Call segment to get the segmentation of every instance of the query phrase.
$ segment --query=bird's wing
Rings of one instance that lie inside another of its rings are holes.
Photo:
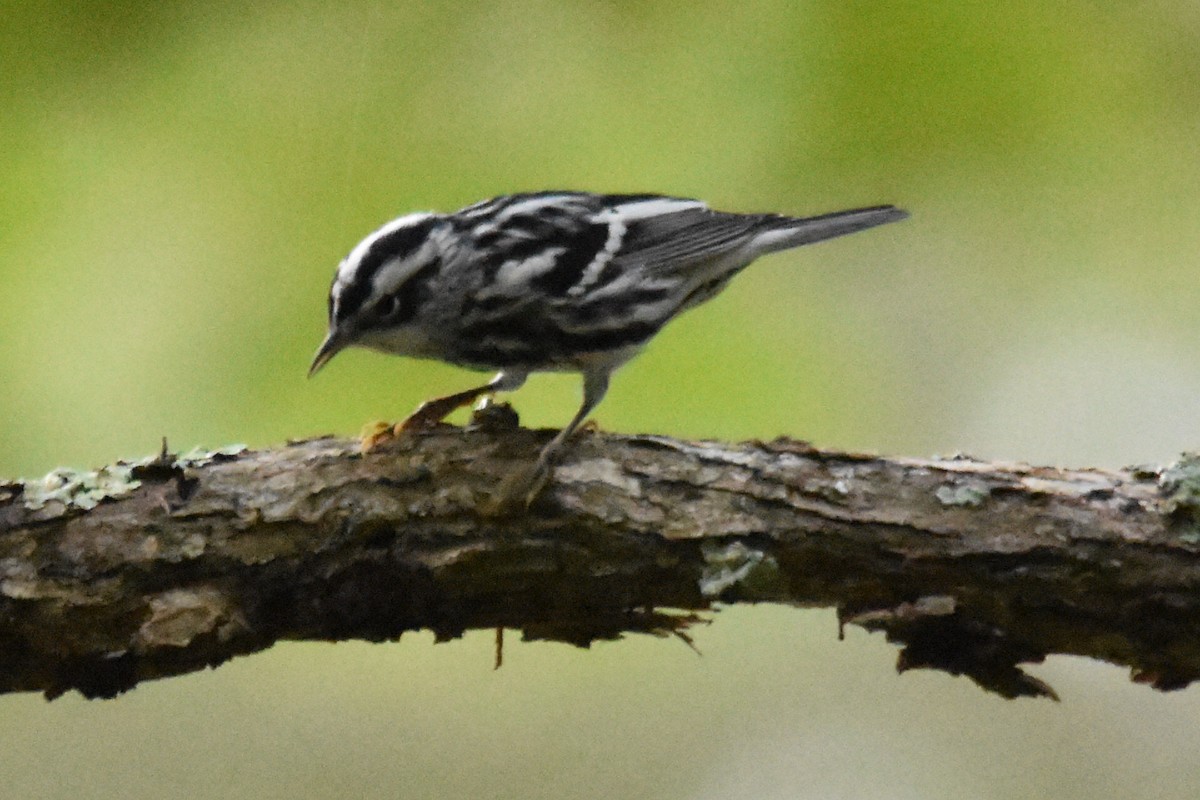
[[[647,201],[614,206],[614,213],[625,222],[626,230],[612,261],[620,266],[661,274],[687,270],[700,264],[719,262],[727,255],[742,251],[728,267],[737,269],[761,255],[845,235],[906,218],[907,213],[890,205],[841,211],[813,217],[799,218],[773,214],[739,214],[713,211],[697,201],[679,201],[663,198],[655,214],[641,214],[637,211],[651,206]]]
[[[638,207],[649,203],[636,203],[613,207],[614,215],[624,226],[619,247],[613,255],[613,262],[617,267],[637,269],[650,273],[668,273],[717,258],[745,246],[762,226],[764,216],[733,214],[714,211],[695,201],[662,202],[660,213],[643,214]]]

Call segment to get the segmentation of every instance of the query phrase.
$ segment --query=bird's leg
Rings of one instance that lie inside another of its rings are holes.
[[[487,511],[495,515],[507,514],[527,508],[544,488],[550,476],[554,461],[565,442],[575,433],[602,399],[607,391],[609,372],[598,372],[584,374],[584,396],[582,405],[568,425],[561,430],[548,444],[543,447],[534,463],[509,474],[502,482],[490,500]]]
[[[441,422],[444,418],[457,409],[468,405],[481,396],[489,396],[498,391],[512,391],[522,386],[528,374],[515,371],[501,371],[488,384],[454,394],[424,402],[408,417],[396,425],[394,433],[432,428]]]
[[[454,394],[425,401],[410,415],[395,426],[395,432],[429,429],[441,423],[444,418],[459,408],[469,405],[479,397],[488,394],[493,390],[491,383]]]
[[[361,451],[366,453],[382,443],[394,438],[407,431],[422,430],[433,428],[456,409],[468,405],[480,396],[487,396],[497,391],[510,391],[519,388],[525,381],[528,373],[509,370],[498,373],[488,384],[454,394],[424,402],[406,419],[394,425],[382,422],[374,423],[366,427],[361,435]]]
[[[440,423],[443,418],[458,408],[468,404],[480,395],[490,390],[490,384],[469,390],[424,402],[409,417],[398,423],[379,422],[373,423],[364,428],[360,440],[360,451],[365,454],[382,444],[398,437],[404,432],[409,431],[431,429]]]

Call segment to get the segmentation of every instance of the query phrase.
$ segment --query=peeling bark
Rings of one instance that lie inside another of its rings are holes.
[[[1019,668],[1055,652],[1083,655],[1131,667],[1133,678],[1161,689],[1182,688],[1200,676],[1200,460],[1188,458],[1168,468],[1072,471],[956,459],[896,459],[823,451],[789,440],[735,445],[640,436],[583,435],[567,451],[548,488],[527,513],[494,519],[480,512],[500,478],[532,458],[549,432],[441,428],[393,441],[364,456],[353,442],[325,439],[292,443],[280,449],[169,456],[86,474],[59,473],[46,483],[0,483],[0,690],[112,696],[148,679],[194,671],[287,639],[395,639],[405,631],[428,627],[444,640],[474,628],[515,628],[531,639],[555,639],[582,645],[632,632],[680,635],[711,603],[760,602],[837,607],[842,622],[880,631],[902,646],[898,668],[928,667],[965,675],[1006,697],[1054,694]]]

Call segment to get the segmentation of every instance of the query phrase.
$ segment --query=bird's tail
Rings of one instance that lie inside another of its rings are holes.
[[[765,217],[762,232],[753,240],[763,253],[787,249],[853,233],[888,223],[903,220],[910,215],[904,210],[889,205],[864,208],[838,212],[807,218],[795,218],[779,216]]]

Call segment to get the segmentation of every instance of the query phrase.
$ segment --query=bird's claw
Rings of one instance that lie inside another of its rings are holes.
[[[364,427],[361,437],[361,448],[364,453],[368,452],[383,443],[398,438],[405,433],[431,430],[443,424],[445,417],[460,408],[470,404],[482,395],[486,397],[487,386],[452,395],[437,398],[421,403],[415,411],[402,421],[394,425],[382,422],[371,423]]]
[[[403,432],[422,430],[427,430],[437,427],[447,415],[458,408],[460,404],[453,404],[442,402],[448,398],[438,398],[440,399],[423,402],[415,411],[402,421],[396,424],[394,431],[398,435]]]
[[[365,424],[360,434],[360,451],[364,454],[368,453],[382,444],[396,438],[397,434],[396,428],[391,423],[383,421],[376,421]]]
[[[427,430],[437,427],[450,414],[460,408],[469,405],[482,395],[486,396],[487,387],[482,387],[459,393],[425,401],[408,417],[397,425],[395,431],[397,435],[403,432],[422,430]]]

